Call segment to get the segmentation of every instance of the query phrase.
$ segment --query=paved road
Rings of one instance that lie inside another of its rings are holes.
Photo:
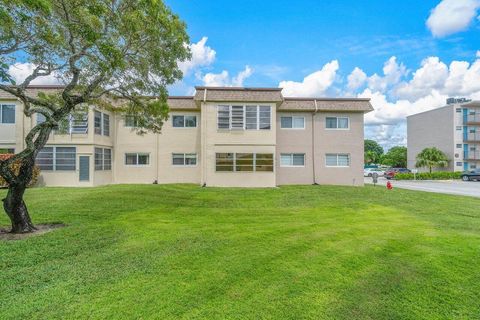
[[[476,197],[480,197],[480,182],[447,181],[396,181],[392,180],[393,187],[422,191],[440,193],[459,195],[471,196]],[[386,186],[387,180],[383,178],[379,178],[379,185]],[[372,178],[365,178],[365,183],[372,183]]]

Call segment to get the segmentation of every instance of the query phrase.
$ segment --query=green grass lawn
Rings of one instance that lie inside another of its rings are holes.
[[[48,233],[16,241],[0,240],[0,319],[83,319],[87,318],[132,319],[392,319],[480,319],[480,199],[382,188],[370,186],[363,188],[314,186],[296,186],[271,189],[234,189],[204,188],[188,185],[122,185],[87,189],[49,188],[28,190],[26,199],[35,223],[63,222],[69,226]],[[5,215],[0,218],[0,225],[8,225]]]

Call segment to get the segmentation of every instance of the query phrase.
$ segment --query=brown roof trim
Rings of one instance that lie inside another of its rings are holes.
[[[194,97],[192,96],[168,96],[168,99],[192,99],[193,101]]]
[[[322,97],[324,98],[316,97],[318,98],[300,97],[284,97],[284,100],[287,101],[315,101],[313,100],[320,101],[369,101],[372,99],[368,98],[330,98]]]
[[[198,90],[205,90],[205,89],[210,90],[214,90],[235,91],[281,91],[282,89],[283,88],[278,88],[268,87],[264,88],[258,87],[222,87],[202,86],[196,86],[195,89]]]

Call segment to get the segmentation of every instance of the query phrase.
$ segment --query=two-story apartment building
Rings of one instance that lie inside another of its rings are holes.
[[[333,184],[363,186],[363,163],[364,113],[374,110],[368,99],[288,98],[283,97],[281,88],[196,87],[195,96],[169,97],[170,117],[159,134],[148,133],[140,136],[135,131],[135,118],[103,110],[90,106],[67,121],[50,138],[47,145],[38,155],[37,162],[42,171],[39,184],[50,186],[91,186],[122,183],[192,183],[208,186],[271,187],[288,184]],[[25,135],[42,117],[28,118],[23,115],[21,102],[6,93],[0,93],[1,112],[0,123],[0,152],[12,152],[23,149]],[[58,90],[58,87],[31,86],[28,94],[36,95],[39,91]]]
[[[468,101],[464,99],[448,99],[447,105],[439,108],[407,117],[408,168],[415,168],[416,157],[424,148],[435,147],[444,152],[450,160],[448,167],[436,170],[461,171],[473,169],[480,167],[480,101]]]

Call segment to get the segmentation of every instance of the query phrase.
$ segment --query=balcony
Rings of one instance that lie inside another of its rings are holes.
[[[464,157],[465,160],[480,160],[480,151],[467,151],[469,152],[465,152]]]
[[[480,142],[480,132],[470,133],[471,132],[464,134],[464,142]]]
[[[466,124],[472,124],[476,125],[480,124],[480,113],[475,113],[477,114],[471,114],[467,115],[466,120]]]

